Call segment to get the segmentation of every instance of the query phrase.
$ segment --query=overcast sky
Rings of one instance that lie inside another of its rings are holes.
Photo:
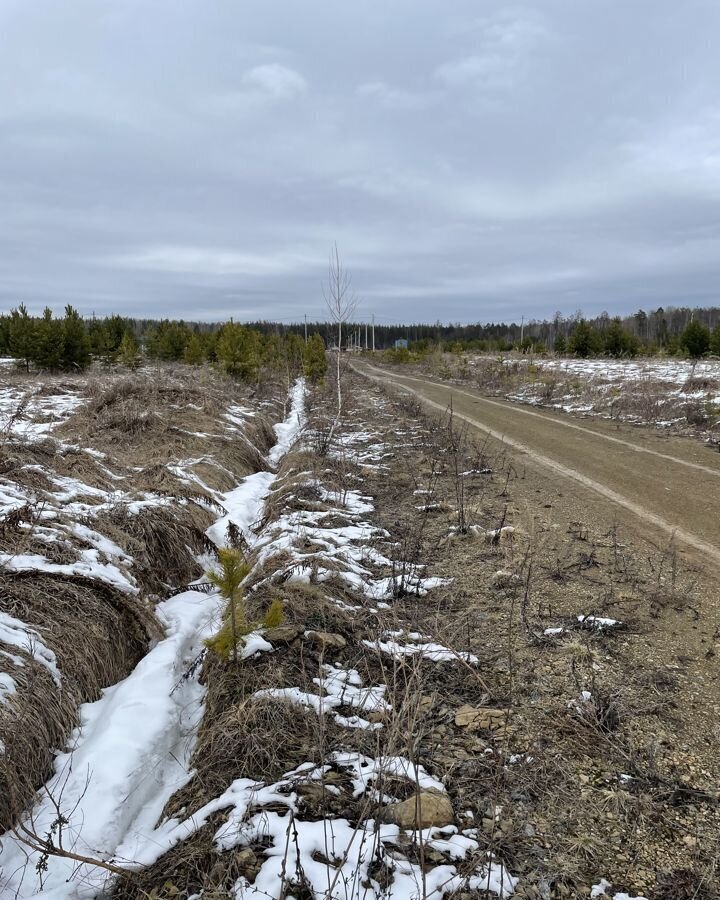
[[[23,300],[34,312],[72,302],[84,313],[182,317],[190,319],[323,318],[321,286],[334,240],[353,278],[361,316],[375,313],[379,321],[488,321],[551,316],[554,311],[629,312],[642,307],[720,302],[720,4],[715,0],[552,0],[522,4],[453,0],[0,0],[0,301],[4,310]]]

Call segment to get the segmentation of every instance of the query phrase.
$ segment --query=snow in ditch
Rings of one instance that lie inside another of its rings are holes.
[[[40,798],[25,823],[41,836],[52,830],[57,817],[56,800],[70,821],[62,826],[62,846],[78,854],[114,861],[116,865],[131,865],[157,843],[155,825],[169,797],[192,777],[189,768],[195,733],[203,714],[205,690],[192,666],[203,649],[203,643],[219,626],[223,605],[218,597],[188,590],[160,604],[157,611],[167,634],[144,658],[125,680],[105,690],[100,700],[80,707],[81,723],[72,736],[66,752],[57,755],[54,776],[40,793]],[[37,858],[10,832],[0,838],[0,896],[33,897],[41,890],[48,900],[82,900],[96,896],[107,880],[107,871],[54,856],[48,858],[46,871],[36,872]],[[262,482],[252,475],[227,497],[225,527],[230,520],[243,529],[260,517],[263,501],[275,475],[261,472]],[[293,390],[289,419],[275,430],[286,451],[297,438],[303,423],[304,384],[300,381]],[[20,625],[5,622],[5,627],[20,634]],[[277,465],[282,455],[275,453],[270,461]],[[217,537],[224,543],[224,529]]]
[[[58,815],[53,800],[57,801],[70,822],[62,827],[62,845],[78,854],[110,860],[134,859],[138,846],[144,845],[168,798],[189,779],[190,738],[202,714],[204,690],[196,679],[183,677],[215,628],[223,606],[219,599],[189,590],[159,605],[157,612],[166,629],[167,637],[156,645],[125,680],[104,690],[100,700],[80,707],[80,724],[69,741],[69,750],[55,757],[55,775],[45,786],[27,824],[41,837],[52,830]],[[47,898],[94,897],[106,880],[106,871],[85,866],[76,873],[76,862],[51,856],[46,873],[38,874],[34,868],[35,856],[26,867],[26,848],[9,833],[2,837],[0,896],[33,897],[41,890]]]
[[[239,530],[250,547],[255,541],[253,526],[257,524],[262,512],[264,501],[277,477],[276,472],[262,471],[249,476],[235,489],[219,497],[219,501],[226,511],[208,530],[207,534],[216,545],[223,546],[228,526],[232,522]],[[267,461],[275,468],[297,439],[304,424],[304,407],[305,387],[304,380],[299,379],[291,391],[291,408],[286,420],[274,426],[277,442],[268,454]]]

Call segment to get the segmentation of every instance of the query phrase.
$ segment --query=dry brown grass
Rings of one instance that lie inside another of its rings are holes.
[[[134,558],[133,574],[145,592],[161,597],[183,588],[200,576],[203,570],[196,558],[198,554],[214,552],[214,547],[204,533],[216,517],[195,502],[188,501],[165,506],[142,507],[138,512],[130,512],[126,504],[119,503],[93,520],[93,527],[116,542]]]
[[[228,489],[242,477],[264,467],[262,455],[274,443],[275,437],[265,416],[249,417],[241,433],[223,419],[224,411],[233,403],[247,405],[250,388],[207,368],[198,369],[179,366],[160,366],[155,370],[125,375],[114,373],[96,375],[88,380],[87,389],[90,399],[57,432],[77,442],[106,452],[123,464],[151,468],[155,465],[214,454],[221,461],[225,471],[216,465],[206,466],[204,473],[209,478],[208,486],[218,490]]]
[[[77,721],[77,711],[81,702],[99,698],[101,689],[124,678],[145,651],[148,638],[159,634],[157,622],[140,602],[95,581],[62,578],[35,573],[9,574],[0,572],[0,594],[3,599],[3,611],[33,627],[54,650],[63,679],[62,690],[58,689],[46,669],[26,657],[24,667],[12,667],[11,673],[17,684],[17,693],[7,705],[0,705],[0,740],[5,746],[5,753],[0,756],[0,828],[6,830],[32,797],[35,789],[50,775],[54,748],[63,745],[69,725]]]

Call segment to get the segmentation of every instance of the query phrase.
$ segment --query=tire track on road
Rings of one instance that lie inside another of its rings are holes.
[[[453,409],[453,415],[510,447],[529,456],[532,461],[578,483],[606,499],[620,506],[666,534],[681,541],[716,562],[720,564],[720,548],[702,539],[683,528],[674,525],[644,506],[591,477],[544,454],[528,444],[509,437],[466,413]],[[415,396],[428,406],[443,413],[447,412],[447,405],[434,401],[387,372],[370,365],[357,366],[351,363],[353,370],[373,380],[388,382]],[[706,471],[716,476],[720,475],[718,471],[665,454],[639,447],[629,442],[603,435],[575,424],[549,420],[558,425],[575,429],[594,437],[605,438],[626,445],[631,449],[652,454],[671,461]],[[451,393],[460,393],[472,399],[507,409],[507,405],[480,397],[471,393],[447,388]],[[401,378],[431,385],[441,389],[445,387],[413,376],[401,376]],[[511,411],[533,416],[548,421],[547,416],[513,407]]]

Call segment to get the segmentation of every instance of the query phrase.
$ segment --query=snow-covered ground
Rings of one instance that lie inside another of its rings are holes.
[[[671,383],[682,387],[691,376],[698,379],[711,379],[720,380],[720,360],[701,360],[694,364],[690,360],[670,358],[660,358],[625,360],[605,358],[581,359],[551,358],[531,361],[529,357],[506,359],[506,365],[517,362],[527,366],[533,364],[545,371],[599,379],[610,382],[649,379]]]
[[[78,390],[62,389],[52,393],[43,393],[41,382],[31,388],[26,390],[13,384],[0,386],[0,434],[12,429],[14,433],[30,438],[44,436],[76,411],[86,400]]]
[[[167,633],[124,681],[105,690],[101,699],[80,708],[81,723],[72,736],[65,752],[56,757],[55,774],[41,792],[39,801],[21,827],[40,837],[52,832],[54,842],[75,854],[126,865],[146,857],[153,847],[162,846],[154,828],[166,800],[191,777],[189,766],[196,729],[202,717],[204,692],[192,663],[203,649],[203,640],[217,628],[223,604],[217,596],[188,590],[160,604],[157,613]],[[0,837],[0,896],[27,898],[39,894],[53,900],[95,897],[107,879],[107,870],[78,863],[77,859],[51,855],[42,867],[37,865],[43,854],[33,851],[12,832]],[[209,537],[222,546],[229,521],[249,535],[249,525],[260,518],[265,497],[276,476],[270,471],[248,476],[236,490],[215,498],[227,511],[209,531]],[[304,384],[300,380],[293,389],[290,415],[275,429],[279,441],[267,459],[275,466],[297,438],[304,420]],[[0,620],[0,627],[12,632],[14,643],[24,640],[22,623]],[[46,652],[43,665],[54,664]],[[59,807],[68,821],[58,819]],[[36,653],[42,644],[35,642]]]

